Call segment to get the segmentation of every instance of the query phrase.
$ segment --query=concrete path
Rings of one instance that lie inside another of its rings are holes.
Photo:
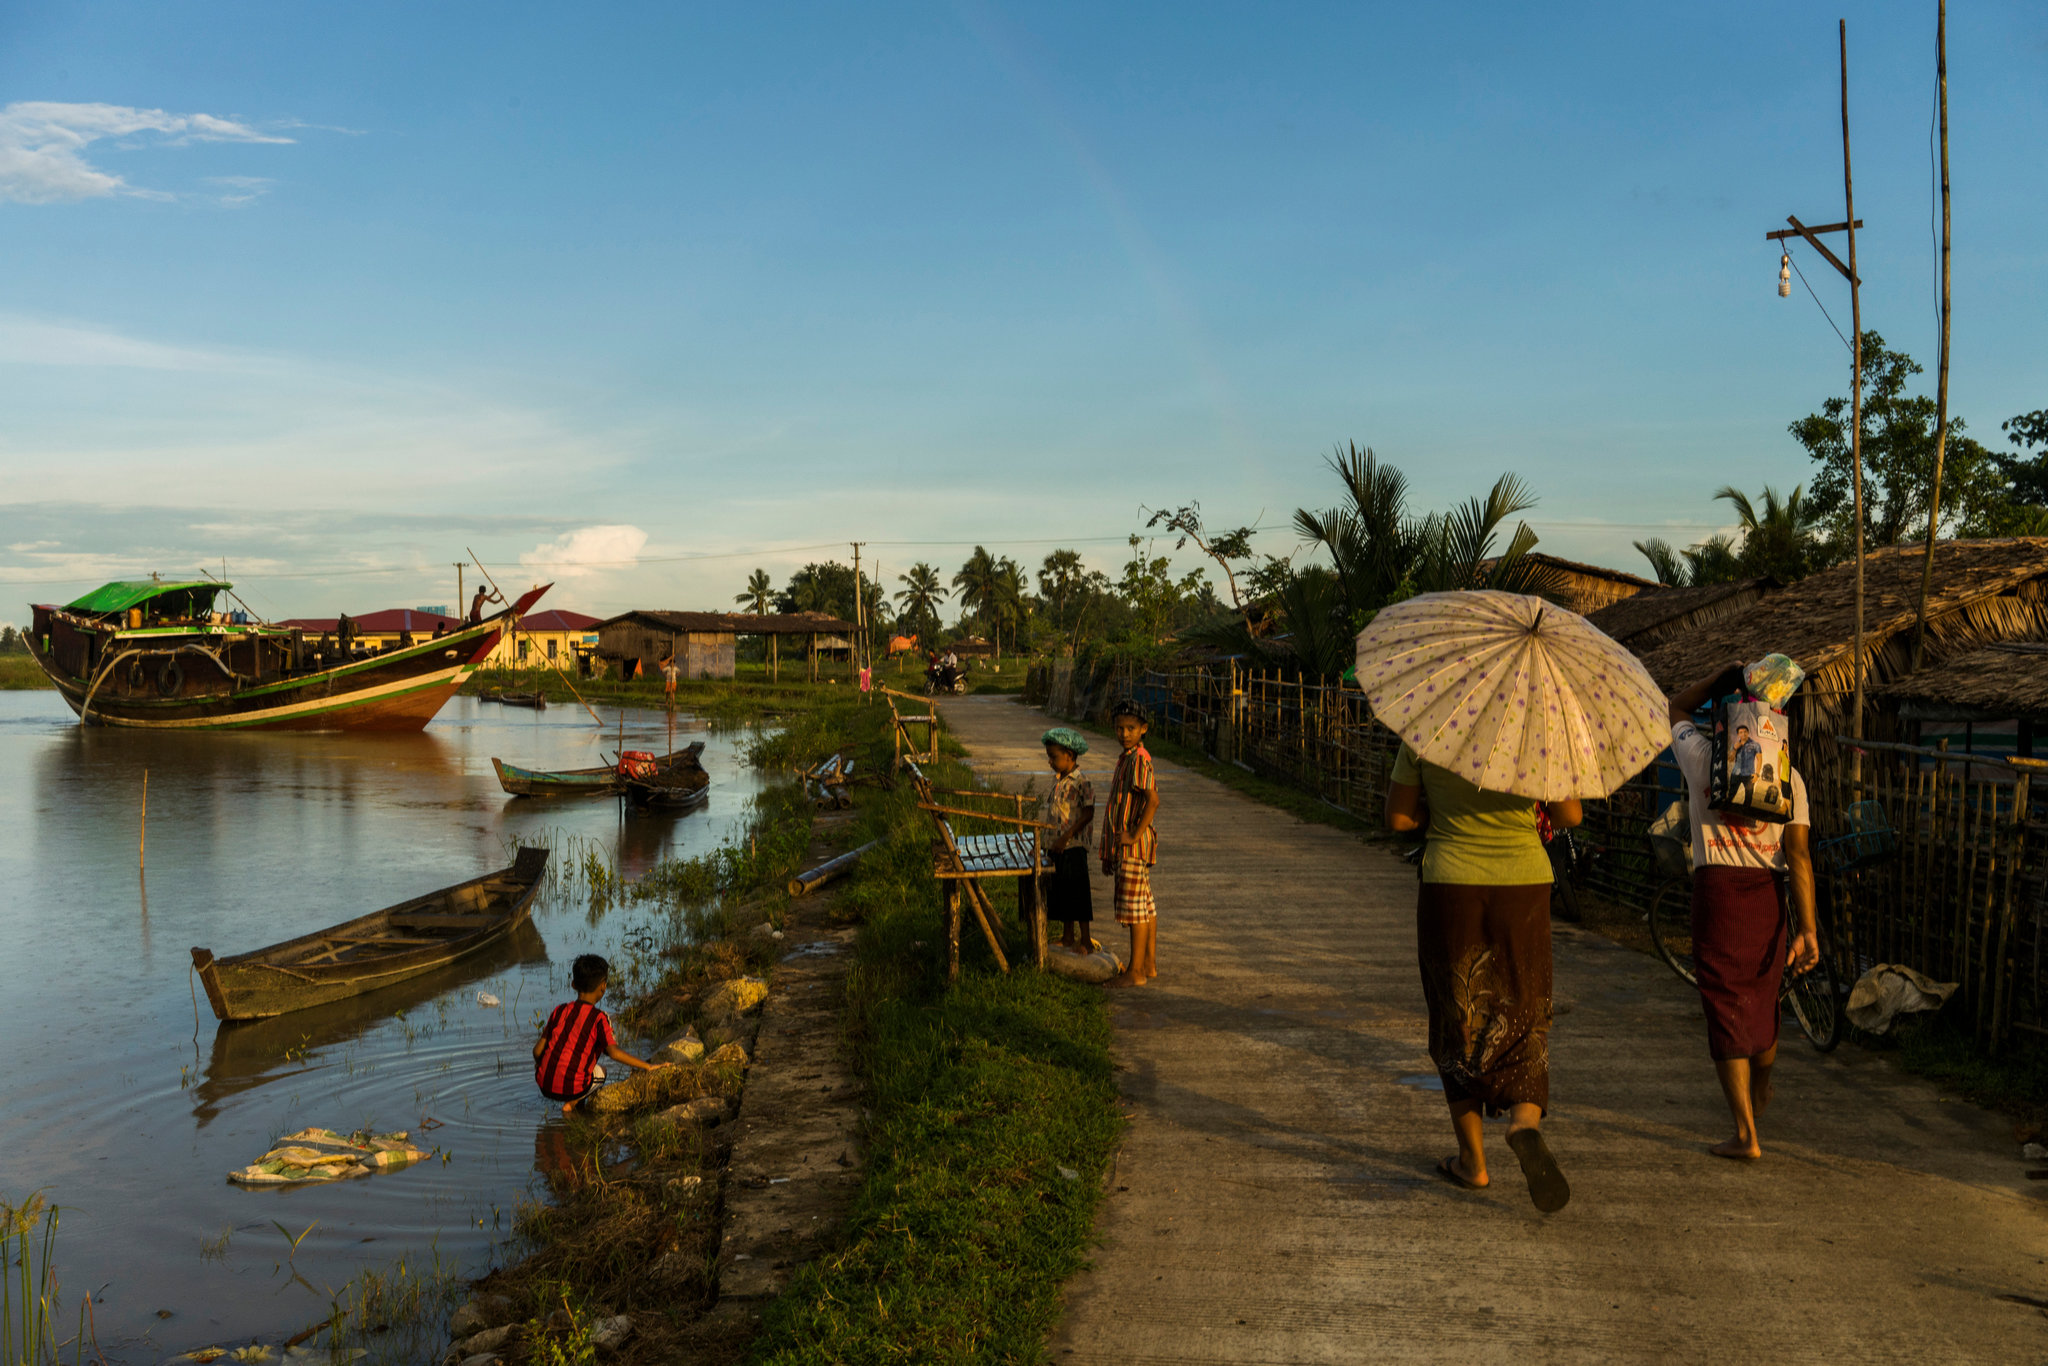
[[[1708,1058],[1696,996],[1653,959],[1566,926],[1557,933],[1550,1142],[1573,1182],[1572,1205],[1547,1219],[1532,1209],[1500,1124],[1488,1126],[1492,1190],[1459,1192],[1431,1173],[1454,1145],[1434,1075],[1414,958],[1415,874],[1387,853],[1160,762],[1159,979],[1115,996],[1113,1019],[1131,1127],[1109,1183],[1093,1269],[1076,1278],[1050,1355],[1058,1363],[1660,1362],[2048,1363],[2048,1183],[2028,1183],[2008,1126],[1848,1045],[1826,1058],[1788,1037],[1760,1164],[1739,1166],[1704,1152],[1730,1130]],[[1012,787],[1045,768],[1037,737],[1051,721],[1005,698],[948,700],[944,713],[979,771]],[[1106,742],[1083,762],[1101,791],[1113,759]],[[1123,943],[1098,886],[1098,938]]]

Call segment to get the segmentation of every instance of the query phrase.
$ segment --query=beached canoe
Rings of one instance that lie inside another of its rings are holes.
[[[455,961],[496,942],[526,921],[549,860],[549,850],[522,846],[510,867],[307,935],[233,957],[218,959],[205,947],[191,949],[194,964],[216,1016],[222,1021],[263,1019],[355,995],[398,982]]]
[[[492,763],[503,791],[516,796],[553,796],[608,795],[624,791],[625,784],[615,765],[562,771],[528,770],[493,757]],[[698,741],[657,760],[662,770],[680,767],[701,770],[700,758],[705,742]]]

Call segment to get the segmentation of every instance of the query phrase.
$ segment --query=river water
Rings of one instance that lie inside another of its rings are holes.
[[[0,1200],[40,1190],[63,1210],[56,1257],[69,1324],[79,1292],[94,1291],[99,1340],[112,1362],[150,1362],[203,1345],[275,1341],[327,1315],[331,1294],[363,1270],[434,1264],[479,1272],[511,1232],[513,1211],[560,1133],[531,1081],[530,1043],[544,1011],[567,996],[568,963],[583,951],[612,958],[615,984],[645,953],[649,912],[629,906],[594,915],[586,898],[559,891],[536,902],[531,930],[473,960],[359,999],[250,1024],[218,1026],[189,969],[191,945],[232,955],[505,866],[521,837],[604,859],[630,878],[666,856],[693,856],[739,836],[760,781],[741,753],[747,737],[676,718],[676,744],[704,738],[711,802],[686,816],[634,813],[616,799],[512,800],[495,783],[492,755],[538,769],[597,766],[619,741],[615,709],[601,734],[580,708],[529,712],[457,697],[423,733],[408,735],[179,735],[79,727],[54,692],[0,692],[0,1031],[7,1053],[0,1108]],[[286,1134],[304,1127],[408,1129],[447,1159],[333,1185],[249,1190],[224,1180]],[[626,747],[662,750],[670,724],[661,712],[626,712]],[[145,768],[148,772],[146,877],[137,870]]]

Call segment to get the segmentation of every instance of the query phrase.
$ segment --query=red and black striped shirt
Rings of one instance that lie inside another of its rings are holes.
[[[578,1000],[561,1004],[550,1014],[544,1029],[545,1045],[536,1063],[535,1079],[544,1096],[557,1101],[568,1101],[579,1097],[590,1088],[592,1067],[600,1051],[614,1045],[614,1035],[608,1014],[595,1004]]]

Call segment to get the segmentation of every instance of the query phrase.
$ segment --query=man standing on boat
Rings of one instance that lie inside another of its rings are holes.
[[[502,596],[492,591],[486,586],[480,584],[471,603],[467,619],[468,624],[477,624],[482,620],[483,610],[486,605],[504,602]]]

